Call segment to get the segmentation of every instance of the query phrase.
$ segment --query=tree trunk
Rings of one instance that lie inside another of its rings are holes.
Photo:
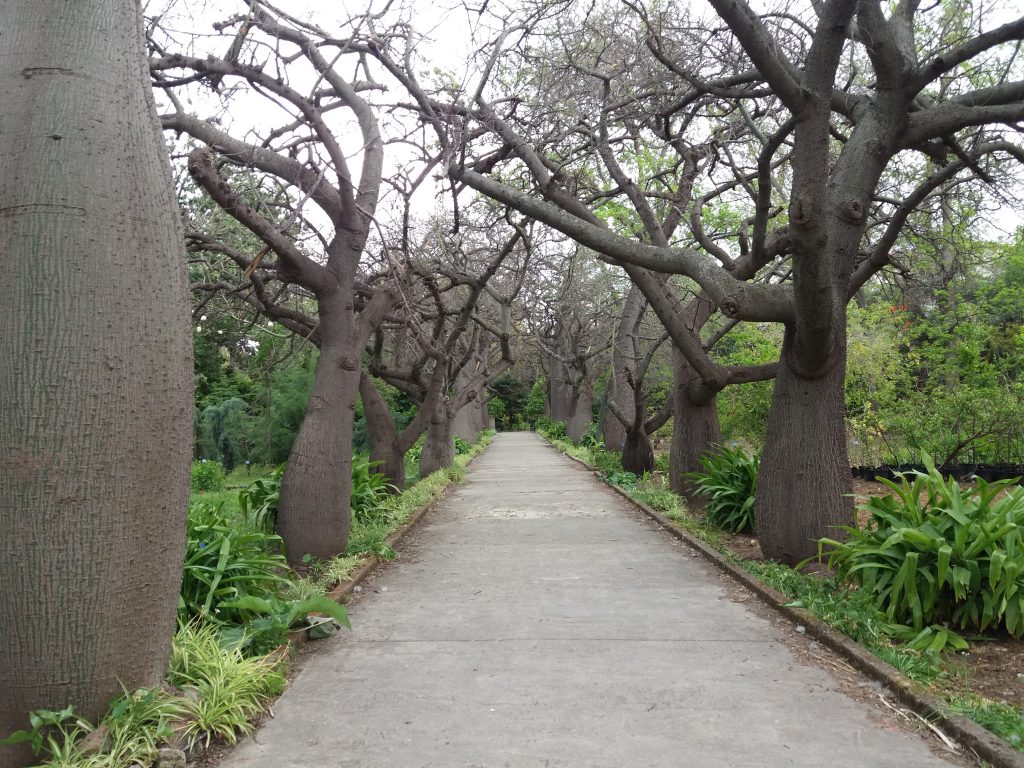
[[[5,280],[0,312],[0,622],[5,657],[0,667],[0,736],[27,726],[30,709],[71,707],[94,722],[121,690],[160,684],[170,647],[182,570],[192,432],[190,325],[180,225],[164,145],[157,127],[143,44],[140,5],[129,0],[38,1],[0,3],[0,264]],[[25,747],[0,748],[0,766],[10,768],[34,762]]]
[[[588,431],[593,420],[592,405],[592,395],[585,382],[581,381],[573,394],[570,412],[567,419],[567,435],[572,441],[577,442]]]
[[[449,414],[444,404],[438,404],[433,413],[427,431],[427,436],[422,449],[419,469],[421,478],[452,465],[454,460],[454,443],[452,429],[453,420]]]
[[[609,376],[606,397],[613,398],[621,411],[632,417],[634,410],[634,396],[626,374],[627,365],[635,369],[638,363],[635,341],[636,328],[644,306],[644,295],[640,288],[634,284],[627,295],[620,317],[614,340],[611,371]],[[622,450],[625,458],[626,428],[609,406],[602,409],[602,437],[606,448],[613,451]]]
[[[691,395],[691,388],[698,377],[696,373],[679,350],[673,347],[674,380],[674,416],[672,440],[670,450],[670,467],[669,480],[671,489],[688,497],[692,503],[700,504],[700,500],[694,497],[692,485],[686,478],[687,473],[701,471],[702,467],[699,460],[709,452],[722,440],[716,401],[713,395],[705,402],[696,402]]]
[[[452,428],[453,434],[470,443],[476,442],[482,429],[479,423],[480,419],[479,402],[475,399],[466,403],[458,412],[453,419]]]
[[[357,349],[357,332],[348,292],[343,288],[332,295],[319,297],[321,345],[310,399],[281,481],[278,515],[278,531],[284,540],[286,557],[293,567],[301,566],[305,555],[318,559],[328,559],[345,552],[351,524],[352,431],[355,401],[359,386],[361,349]]]
[[[551,420],[567,422],[571,416],[572,400],[572,391],[566,379],[565,365],[559,360],[552,358],[550,373],[547,380],[546,414]]]
[[[360,376],[359,389],[364,411],[371,448],[370,455],[371,462],[381,462],[372,470],[382,474],[398,492],[405,488],[405,452],[399,448],[399,434],[387,405],[368,374],[364,372]]]
[[[642,427],[638,430],[629,430],[626,434],[621,456],[622,465],[625,470],[641,476],[654,470],[654,457],[652,445],[646,432]]]
[[[837,526],[852,524],[851,476],[847,454],[844,414],[845,324],[839,322],[832,366],[821,378],[804,378],[791,365],[792,335],[786,332],[769,415],[765,443],[760,466],[754,512],[760,545],[766,557],[792,565],[816,554],[818,538],[841,536]]]

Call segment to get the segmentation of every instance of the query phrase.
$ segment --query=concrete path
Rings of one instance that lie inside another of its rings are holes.
[[[274,717],[221,764],[229,768],[509,766],[515,768],[579,766],[720,768],[787,766],[871,768],[945,766],[922,739],[885,725],[872,705],[846,697],[828,671],[800,662],[786,643],[813,644],[761,610],[729,598],[738,591],[725,579],[583,470],[528,433],[499,434],[460,487],[403,542],[401,558],[370,581],[350,610],[354,630],[332,639],[308,658],[291,687],[274,706]]]

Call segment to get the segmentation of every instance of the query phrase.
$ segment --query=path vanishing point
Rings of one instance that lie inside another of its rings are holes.
[[[948,765],[921,736],[898,729],[884,717],[878,690],[865,678],[841,683],[813,659],[826,653],[581,468],[530,433],[504,433],[473,463],[465,483],[447,496],[402,543],[400,558],[369,579],[350,608],[353,630],[340,632],[307,657],[291,686],[273,706],[274,716],[221,762],[222,768],[566,767],[570,766],[706,768],[813,766],[817,768],[911,768]],[[853,699],[842,690],[862,689]]]

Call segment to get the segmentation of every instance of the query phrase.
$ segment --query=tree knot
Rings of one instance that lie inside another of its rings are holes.
[[[845,202],[841,208],[841,217],[845,220],[852,223],[859,222],[864,218],[865,212],[863,204],[859,200],[853,199]]]

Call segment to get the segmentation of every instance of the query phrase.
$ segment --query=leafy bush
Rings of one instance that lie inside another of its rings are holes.
[[[225,476],[223,468],[218,462],[209,460],[193,462],[191,468],[191,487],[193,491],[204,492],[223,490]]]
[[[620,469],[615,469],[604,475],[604,479],[608,484],[620,486],[627,489],[634,487],[637,481],[637,477],[634,473]]]
[[[466,440],[458,436],[454,436],[454,443],[455,453],[458,455],[463,455],[469,453],[473,444]]]
[[[244,625],[220,634],[221,643],[244,650],[247,655],[263,655],[288,642],[288,631],[296,627],[313,629],[312,638],[317,639],[333,634],[335,621],[351,629],[346,609],[323,594],[311,594],[295,600],[288,600],[269,594],[263,597],[246,596],[222,605],[223,607],[250,612],[256,616]]]
[[[383,475],[371,469],[381,462],[370,462],[368,458],[362,457],[356,457],[353,462],[352,471],[352,489],[350,506],[355,520],[366,521],[376,516],[384,500],[390,495],[397,490],[393,485],[389,484]]]
[[[898,483],[882,480],[894,491],[892,495],[872,498],[863,506],[871,515],[864,529],[844,527],[849,539],[844,542],[823,538],[819,548],[840,578],[855,580],[890,620],[902,623],[918,633],[930,628],[937,639],[949,623],[964,628],[980,629],[1002,626],[1016,639],[1024,635],[1024,489],[1014,489],[997,498],[1013,481],[1001,481],[988,484],[979,479],[975,488],[964,490],[953,478],[944,479],[929,456],[925,458],[926,471],[901,475]]]
[[[567,430],[565,422],[553,420],[545,416],[543,416],[537,419],[537,431],[549,439],[554,440],[565,439]]]
[[[730,532],[739,533],[754,530],[755,526],[753,514],[759,458],[756,454],[748,454],[743,448],[722,446],[712,453],[700,459],[704,472],[689,473],[688,477],[697,491],[706,498],[705,519],[711,524]]]
[[[281,539],[275,535],[238,526],[224,514],[220,507],[198,502],[190,508],[183,579],[179,604],[179,618],[185,622],[198,618],[223,624],[244,623],[255,617],[251,611],[222,605],[249,595],[262,596],[288,582],[283,575],[288,569],[281,553]]]
[[[256,480],[238,494],[238,498],[243,517],[250,526],[256,530],[272,533],[276,530],[276,520],[281,478],[286,465],[282,464],[268,477]]]

